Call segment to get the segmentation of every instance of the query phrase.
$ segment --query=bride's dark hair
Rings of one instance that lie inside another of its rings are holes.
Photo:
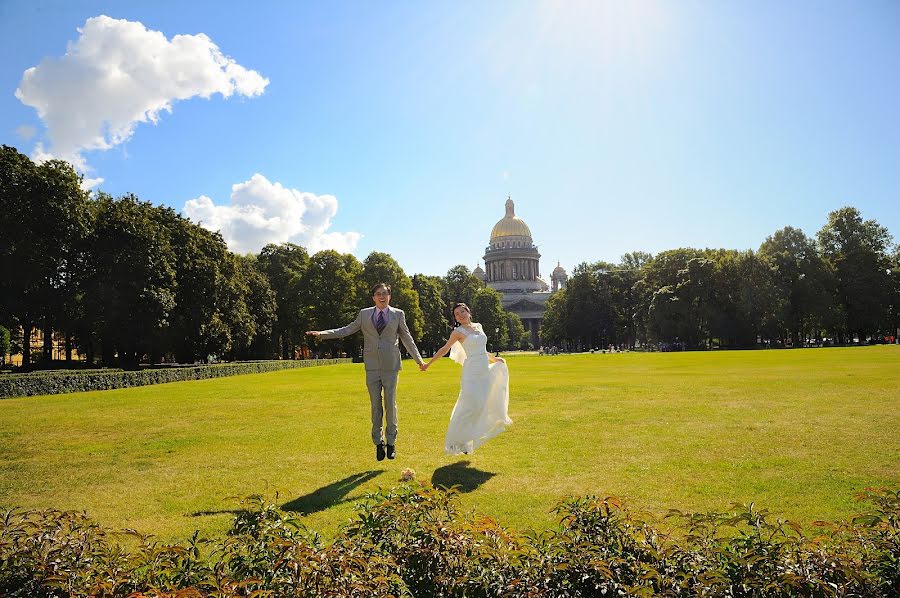
[[[451,317],[453,322],[455,326],[459,326],[460,324],[456,319],[455,312],[457,308],[462,307],[471,315],[471,310],[467,304],[460,302],[454,305],[451,313]]]

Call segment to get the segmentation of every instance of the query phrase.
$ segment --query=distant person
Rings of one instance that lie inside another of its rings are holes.
[[[398,339],[402,341],[407,350],[422,369],[424,362],[410,333],[402,310],[390,307],[391,289],[388,284],[380,283],[372,288],[373,307],[362,309],[353,322],[341,328],[323,331],[307,331],[307,335],[322,339],[344,338],[362,329],[364,340],[363,358],[366,374],[366,381],[371,403],[372,440],[376,448],[376,458],[379,462],[385,458],[394,459],[396,455],[396,441],[398,434],[398,419],[396,401],[396,390],[401,363]]]
[[[504,359],[492,355],[486,350],[487,338],[481,325],[473,322],[469,307],[463,303],[457,303],[453,311],[456,326],[444,346],[439,349],[431,360],[422,367],[423,372],[436,360],[449,353],[452,359],[463,366],[458,398],[452,412],[445,440],[445,452],[452,455],[470,454],[481,445],[505,430],[513,421],[508,417],[509,389],[509,373]]]

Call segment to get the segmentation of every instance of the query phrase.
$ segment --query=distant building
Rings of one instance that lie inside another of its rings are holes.
[[[502,293],[502,305],[507,311],[517,314],[530,334],[532,344],[536,347],[541,345],[540,327],[546,307],[546,302],[552,293],[565,287],[567,279],[566,271],[558,264],[551,274],[552,288],[541,278],[539,261],[541,256],[533,240],[530,229],[524,221],[516,216],[514,203],[509,197],[505,205],[505,216],[494,225],[484,257],[484,270],[479,266],[472,272],[490,287]]]

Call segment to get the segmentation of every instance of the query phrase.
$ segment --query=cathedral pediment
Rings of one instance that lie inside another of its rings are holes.
[[[527,299],[522,299],[506,307],[506,311],[517,312],[533,312],[538,311],[543,312],[546,306]]]

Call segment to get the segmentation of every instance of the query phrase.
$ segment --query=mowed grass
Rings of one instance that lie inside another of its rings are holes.
[[[859,511],[852,495],[869,485],[900,485],[900,346],[802,350],[510,357],[512,428],[465,459],[443,455],[443,436],[458,390],[460,367],[446,358],[425,374],[406,361],[399,389],[400,435],[397,460],[376,462],[369,435],[369,405],[361,363],[100,392],[0,400],[0,506],[83,510],[106,526],[135,529],[169,539],[184,539],[196,529],[216,535],[228,528],[239,497],[260,494],[306,515],[308,525],[330,538],[353,513],[354,504],[367,492],[399,484],[400,471],[410,466],[420,480],[462,485],[461,505],[494,517],[506,526],[543,529],[556,523],[552,508],[564,495],[618,495],[634,507],[661,514],[669,508],[699,511],[727,509],[732,501],[750,502],[805,525],[816,519],[838,520]]]

